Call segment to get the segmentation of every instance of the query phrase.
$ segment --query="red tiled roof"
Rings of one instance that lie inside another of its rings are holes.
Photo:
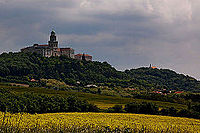
[[[150,68],[155,69],[158,67],[153,66]]]
[[[83,54],[77,54],[74,56],[83,56]],[[91,55],[85,54],[85,56],[88,56],[93,57]]]
[[[177,94],[185,93],[182,91],[177,91],[179,92],[174,92]]]
[[[60,51],[60,48],[57,48],[56,51]]]

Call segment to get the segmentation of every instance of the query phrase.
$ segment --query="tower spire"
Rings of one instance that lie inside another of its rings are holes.
[[[51,31],[50,39],[48,43],[49,47],[56,47],[57,49],[58,45],[58,42],[56,38],[56,34],[54,30]]]

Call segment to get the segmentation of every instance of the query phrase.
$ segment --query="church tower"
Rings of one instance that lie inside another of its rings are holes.
[[[58,41],[56,39],[55,31],[52,31],[50,37],[50,41],[48,41],[48,43],[49,47],[54,48],[58,48]]]
[[[84,61],[86,61],[86,58],[84,53],[83,52],[82,59]]]

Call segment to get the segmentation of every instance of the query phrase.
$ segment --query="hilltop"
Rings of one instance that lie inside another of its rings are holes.
[[[83,87],[90,84],[100,86],[127,88],[134,90],[160,90],[162,89],[180,91],[191,91],[200,92],[200,82],[194,78],[177,73],[171,70],[165,69],[155,69],[142,67],[142,68],[127,70],[123,71],[119,71],[106,62],[90,61],[82,61],[69,58],[65,56],[55,57],[51,57],[47,58],[40,55],[27,53],[4,53],[0,55],[0,82],[9,82],[30,84],[31,85],[36,84],[41,84],[39,79],[55,79],[64,83],[71,86],[76,86]],[[31,82],[31,78],[39,82],[35,83]]]

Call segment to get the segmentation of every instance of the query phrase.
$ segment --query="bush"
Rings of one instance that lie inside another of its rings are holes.
[[[169,110],[169,115],[174,116],[178,115],[177,114],[177,110],[173,107],[170,107]]]
[[[126,104],[124,110],[128,113],[139,113],[140,109],[140,107],[138,103],[132,102],[134,103],[130,103]]]
[[[192,112],[190,112],[190,111],[186,109],[183,109],[177,112],[177,116],[182,117],[191,117],[192,116]]]
[[[195,111],[200,113],[200,103],[197,104],[192,106],[191,109]]]
[[[99,107],[98,109],[96,105],[90,104],[86,101],[84,101],[72,96],[67,97],[69,98],[64,98],[60,96],[52,96],[42,95],[31,93],[25,93],[21,95],[17,95],[4,90],[5,89],[0,89],[0,111],[4,111],[6,110],[13,113],[23,112],[32,113],[46,113],[65,112],[95,112],[99,111]]]
[[[133,102],[135,103],[130,103],[125,105],[125,111],[129,113],[135,113],[150,114],[158,114],[158,107],[154,104],[145,102],[141,103],[139,103]]]
[[[124,111],[122,105],[115,105],[114,107],[110,108],[107,109],[106,112],[111,113],[123,113]]]
[[[163,115],[169,115],[169,109],[163,109],[165,108],[161,109],[160,114]]]

